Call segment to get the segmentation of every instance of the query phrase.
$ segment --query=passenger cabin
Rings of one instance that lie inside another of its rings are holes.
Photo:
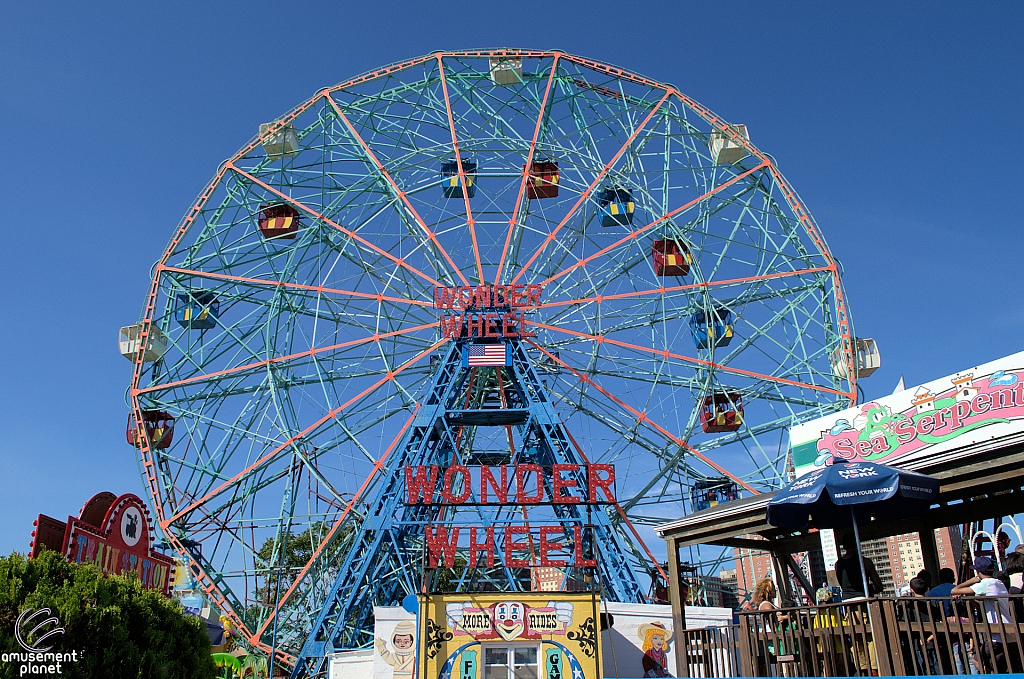
[[[277,123],[264,123],[259,125],[259,134],[264,151],[268,156],[285,157],[291,157],[297,154],[299,147],[297,132],[290,122],[270,134],[269,129]]]
[[[857,379],[868,377],[880,367],[880,354],[876,341],[870,338],[861,339],[854,339],[855,354],[854,360]],[[839,379],[848,379],[848,367],[843,350],[843,345],[841,344],[831,353],[831,361],[833,372]]]
[[[142,416],[145,433],[151,449],[167,449],[172,444],[175,418],[167,412],[159,410],[142,410]],[[136,420],[133,414],[129,414],[126,435],[127,442],[137,448],[142,449],[141,429],[137,426]]]
[[[732,392],[720,392],[706,395],[701,408],[700,419],[702,428],[705,433],[721,433],[737,431],[743,423],[743,407],[741,394]]]
[[[286,204],[262,205],[258,221],[260,231],[265,239],[271,239],[290,240],[295,238],[300,225],[300,214],[293,206]]]
[[[723,131],[713,131],[709,139],[709,149],[713,160],[716,165],[725,165],[737,162],[746,156],[747,152],[745,147],[731,138]],[[745,125],[732,125],[730,129],[745,139],[749,141],[749,134]]]
[[[122,327],[119,332],[119,351],[126,358],[134,362],[142,343],[141,335],[142,329],[142,324],[138,323],[133,325]],[[168,337],[159,327],[151,324],[149,336],[143,356],[143,362],[154,362],[160,360],[167,350],[168,346]]]
[[[522,83],[522,62],[521,58],[515,57],[492,57],[489,61],[489,75],[494,83],[500,85],[514,85]]]
[[[708,479],[695,481],[691,489],[691,503],[693,511],[701,511],[720,504],[738,499],[740,495],[738,485],[727,477],[714,477]]]
[[[213,291],[197,290],[177,295],[177,302],[175,312],[175,320],[185,329],[207,330],[216,327],[219,313],[219,300]]]
[[[624,188],[610,187],[601,191],[598,196],[598,200],[601,218],[601,226],[608,227],[632,224],[633,220],[635,205],[632,193]]]
[[[655,274],[660,277],[678,276],[680,277],[688,275],[692,261],[692,256],[686,245],[674,239],[654,240],[652,248],[652,257]]]
[[[528,171],[527,192],[527,198],[534,199],[553,198],[558,196],[559,180],[559,168],[558,163],[552,160],[545,159],[532,161]]]
[[[462,185],[459,174],[459,165],[457,160],[453,159],[441,163],[441,172],[443,193],[444,197],[450,199],[463,197]],[[468,158],[462,158],[462,166],[466,181],[466,195],[470,198],[475,197],[476,187],[476,163]]]
[[[723,347],[729,345],[733,337],[733,314],[729,309],[719,306],[714,306],[711,311],[697,311],[690,318],[689,325],[695,346],[699,349],[708,349],[712,347]]]

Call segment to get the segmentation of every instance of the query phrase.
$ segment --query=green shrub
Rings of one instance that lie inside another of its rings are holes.
[[[59,620],[65,632],[46,641],[44,645],[53,644],[53,652],[78,652],[77,662],[63,663],[60,676],[105,679],[213,679],[216,675],[209,639],[202,621],[184,614],[180,604],[155,591],[143,588],[134,576],[105,576],[92,566],[70,563],[59,553],[45,551],[33,561],[18,553],[0,559],[0,653],[23,653],[14,635],[15,624],[20,613],[27,608],[48,608]],[[0,663],[0,677],[18,677],[20,662]]]

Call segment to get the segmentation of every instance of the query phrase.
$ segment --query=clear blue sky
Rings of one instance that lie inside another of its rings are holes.
[[[563,49],[670,82],[728,120],[748,124],[754,144],[772,155],[809,207],[841,263],[858,334],[878,339],[884,364],[864,385],[869,397],[890,392],[902,373],[911,385],[1020,350],[1024,316],[1015,267],[1023,258],[1021,125],[1024,108],[1024,6],[1020,3],[693,3],[689,2],[481,3],[6,3],[0,43],[0,194],[3,198],[2,331],[0,335],[0,553],[26,549],[37,512],[64,518],[98,490],[143,493],[133,450],[124,440],[129,363],[115,350],[115,331],[139,318],[152,267],[181,217],[221,162],[255,134],[259,123],[273,119],[321,88],[381,65],[439,49],[508,46]]]

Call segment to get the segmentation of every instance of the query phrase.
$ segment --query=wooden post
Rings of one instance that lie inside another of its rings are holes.
[[[682,598],[680,563],[678,544],[677,540],[673,538],[667,538],[669,578],[669,597],[672,609],[673,625],[673,631],[677,669],[677,676],[682,677],[689,677],[687,637],[684,633],[686,629],[685,612],[686,603]]]
[[[934,529],[923,527],[918,532],[920,545],[924,567],[932,576],[932,584],[935,585],[939,583],[938,575],[940,567],[935,540],[935,534]]]
[[[769,551],[773,572],[773,578],[777,587],[781,601],[779,602],[782,606],[786,600],[793,601],[793,593],[791,588],[784,557],[775,551]]]

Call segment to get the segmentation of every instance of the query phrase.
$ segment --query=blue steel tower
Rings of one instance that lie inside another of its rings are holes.
[[[441,524],[454,527],[467,522],[498,527],[524,523],[517,507],[482,505],[475,489],[471,488],[470,503],[463,508],[406,504],[405,468],[413,466],[494,463],[539,465],[545,472],[544,485],[551,489],[551,467],[555,464],[578,465],[583,468],[587,461],[582,450],[578,450],[559,418],[525,341],[509,339],[506,353],[512,358],[505,367],[469,367],[465,358],[468,340],[452,342],[438,365],[428,393],[394,455],[387,462],[379,492],[360,522],[346,557],[306,640],[291,676],[314,675],[324,671],[325,656],[337,650],[366,647],[372,643],[373,605],[399,605],[407,594],[421,592],[425,526]],[[634,572],[629,553],[606,511],[579,505],[558,505],[554,517],[571,537],[576,526],[587,529],[587,554],[596,561],[597,577],[604,595],[616,601],[641,602],[646,598]],[[530,580],[504,562],[504,552],[499,549],[496,568],[463,568],[457,575],[457,592],[485,586],[490,591],[529,591]],[[512,445],[500,454],[473,451],[474,436],[484,438],[484,430],[501,430]],[[575,480],[579,487],[587,487],[582,475]],[[572,553],[571,546],[559,551]]]

